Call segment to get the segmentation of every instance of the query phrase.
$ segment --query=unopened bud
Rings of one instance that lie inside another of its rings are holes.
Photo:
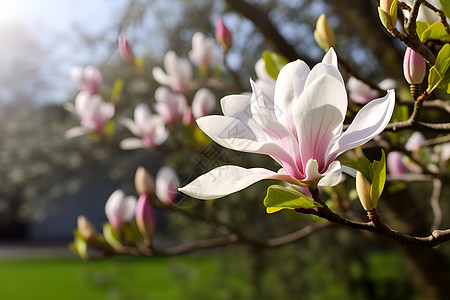
[[[156,179],[156,194],[159,200],[166,205],[172,205],[175,201],[178,195],[178,191],[179,185],[177,176],[175,172],[172,168],[166,166],[160,169],[157,174]]]
[[[326,14],[321,14],[318,19],[316,23],[316,28],[314,32],[314,36],[316,41],[321,48],[326,52],[332,47],[335,47],[335,37],[334,32],[327,19],[325,15]]]
[[[370,182],[366,179],[362,173],[358,171],[356,177],[356,190],[361,203],[363,207],[366,211],[371,211],[374,207],[372,203],[371,196],[370,197],[371,186]]]
[[[225,25],[221,17],[218,17],[216,21],[216,39],[219,44],[223,50],[224,53],[227,53],[230,48],[231,48],[232,44],[232,36],[230,32],[226,26]]]
[[[410,84],[421,84],[424,79],[426,71],[426,63],[424,58],[419,54],[410,48],[408,47],[406,50],[403,63],[403,68],[404,74],[406,81]]]
[[[139,198],[137,203],[135,215],[137,225],[140,232],[149,246],[150,241],[154,231],[154,215],[153,210],[148,197],[143,193]]]
[[[397,6],[398,1],[396,0],[380,0],[380,5],[378,8],[380,19],[383,24],[388,30],[392,30],[396,26],[397,18]]]
[[[119,39],[119,51],[121,56],[124,61],[132,65],[136,64],[135,63],[135,57],[133,51],[126,38],[122,36],[120,36]]]
[[[98,235],[97,231],[93,225],[85,216],[81,215],[79,215],[77,219],[77,228],[79,233],[83,238],[86,241],[91,244],[95,244],[98,240],[97,239],[97,235]]]
[[[142,195],[144,194],[151,198],[154,196],[155,192],[155,186],[153,178],[145,169],[144,167],[139,167],[136,172],[135,177],[135,187],[138,194]]]

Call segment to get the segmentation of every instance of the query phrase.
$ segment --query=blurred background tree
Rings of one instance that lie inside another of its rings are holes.
[[[104,220],[103,207],[108,195],[116,188],[122,188],[129,194],[134,194],[133,175],[137,165],[144,165],[154,174],[163,162],[177,170],[183,183],[206,171],[194,165],[199,157],[183,148],[173,156],[164,152],[122,151],[114,144],[101,144],[84,137],[73,140],[64,140],[64,132],[78,121],[59,104],[75,97],[68,74],[62,72],[57,59],[67,59],[66,54],[62,56],[24,29],[18,42],[7,30],[0,31],[5,46],[19,42],[17,49],[33,49],[33,55],[6,48],[7,58],[2,54],[0,81],[0,166],[0,237],[28,237],[31,230],[37,238],[46,236],[35,231],[49,230],[29,225],[50,220],[66,223],[56,237],[64,238],[75,225],[76,215],[83,214],[94,220]],[[213,37],[215,19],[222,15],[233,36],[234,44],[228,57],[230,67],[239,72],[242,86],[249,92],[248,78],[255,78],[254,65],[264,51],[271,50],[291,60],[300,58],[311,66],[324,55],[314,40],[313,34],[318,16],[325,12],[336,34],[337,51],[357,73],[375,83],[387,78],[394,78],[400,84],[397,90],[401,97],[408,97],[407,86],[402,74],[402,57],[405,47],[387,33],[379,20],[376,0],[313,0],[264,0],[258,1],[228,0],[218,1],[196,0],[126,0],[108,28],[92,33],[83,28],[75,28],[70,34],[80,37],[76,49],[85,54],[71,62],[97,65],[104,76],[103,91],[110,91],[116,78],[122,78],[125,83],[116,115],[130,116],[136,104],[140,102],[151,103],[157,84],[153,80],[140,77],[120,59],[117,49],[117,37],[124,34],[133,45],[135,52],[144,59],[144,67],[149,74],[153,66],[160,66],[165,53],[172,48],[179,56],[186,56],[191,47],[191,37],[197,30]],[[226,249],[223,268],[243,268],[248,278],[248,299],[291,299],[295,294],[310,299],[336,299],[343,296],[352,299],[445,299],[448,294],[450,247],[445,244],[436,249],[408,248],[396,245],[372,235],[333,226],[328,227],[296,243],[277,249],[231,247]],[[299,225],[310,223],[310,218],[288,213],[267,216],[262,203],[268,183],[261,183],[237,195],[232,195],[215,203],[217,218],[245,231],[249,236],[272,237],[295,231]],[[387,223],[408,234],[428,234],[433,218],[428,201],[432,188],[429,183],[408,184],[399,189],[393,183],[386,189],[381,207]],[[210,235],[181,216],[159,213],[157,238],[168,244]],[[223,149],[229,159],[268,161],[263,158],[239,154]],[[364,215],[359,203],[349,200],[349,196],[337,194],[352,208]],[[450,222],[445,213],[449,211],[449,204],[442,201],[443,227],[450,227]],[[128,133],[118,126],[114,141],[118,141]],[[449,199],[448,180],[443,187],[441,200]],[[198,210],[209,210],[208,203],[193,201]],[[219,80],[232,83],[231,77],[224,74]],[[346,190],[351,190],[352,181],[345,183]],[[54,82],[55,74],[66,79]],[[383,277],[384,270],[389,270],[391,277]],[[348,79],[351,73],[343,71],[344,78]],[[369,148],[366,154],[370,158],[374,155]],[[49,99],[50,89],[57,92]],[[70,199],[78,205],[67,204]],[[218,99],[226,94],[217,94]],[[70,216],[59,219],[59,215]],[[240,259],[229,259],[237,255]],[[190,156],[187,164],[186,153]]]

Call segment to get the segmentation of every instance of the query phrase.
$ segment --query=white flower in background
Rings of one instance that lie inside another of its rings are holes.
[[[173,93],[169,88],[160,86],[156,89],[155,93],[155,97],[156,103],[154,107],[157,113],[162,117],[166,124],[177,124],[182,117],[187,105],[185,97],[182,95]]]
[[[211,114],[214,109],[215,109],[216,105],[216,98],[212,92],[208,89],[206,88],[202,88],[198,90],[194,96],[192,104],[192,113],[195,119]]]
[[[137,201],[136,197],[132,196],[126,196],[124,192],[120,189],[113,192],[110,196],[105,205],[105,213],[107,217],[109,222],[115,229],[119,229],[123,224],[132,220],[134,216]]]
[[[136,136],[141,138],[126,138],[120,142],[120,147],[127,150],[141,148],[153,148],[165,142],[169,134],[165,126],[164,121],[159,115],[152,114],[148,106],[143,103],[139,103],[134,110],[134,120],[127,118],[121,118],[119,121],[126,127]]]
[[[219,60],[216,50],[216,44],[214,39],[206,36],[200,32],[196,32],[192,37],[192,49],[189,53],[189,57],[196,66],[200,68],[209,68],[210,64]]]
[[[255,67],[256,74],[258,78],[255,83],[257,85],[258,89],[262,91],[264,93],[271,99],[273,99],[275,90],[275,83],[276,81],[267,73],[265,65],[264,59],[261,58],[256,62]]]
[[[409,151],[413,151],[414,152],[419,150],[425,140],[425,136],[422,133],[418,132],[414,132],[410,137],[406,143],[405,145],[405,149]]]
[[[349,93],[349,97],[355,102],[361,104],[365,104],[372,100],[378,96],[378,92],[362,81],[351,76],[348,81],[346,86]],[[389,78],[382,81],[378,84],[379,88],[383,90],[395,89],[397,86],[395,80]]]
[[[100,95],[96,94],[92,95],[86,92],[81,92],[76,96],[75,103],[75,112],[80,119],[81,127],[75,127],[68,130],[65,134],[67,138],[73,138],[85,134],[102,132],[108,121],[114,116],[115,110],[114,104],[109,102],[105,102]]]
[[[168,51],[164,57],[163,65],[164,63],[165,72],[159,67],[153,67],[152,74],[155,80],[162,85],[170,86],[173,91],[180,93],[188,94],[190,90],[189,86],[192,79],[192,68],[188,60],[183,58],[179,58],[174,51]]]
[[[395,93],[391,89],[385,97],[373,100],[361,109],[345,132],[341,132],[347,109],[348,101],[344,82],[337,66],[337,57],[332,47],[322,61],[311,70],[303,61],[298,60],[288,64],[280,71],[275,88],[274,99],[270,99],[252,82],[253,96],[241,95],[233,95],[223,98],[221,103],[224,116],[207,116],[197,120],[200,129],[216,142],[223,146],[234,150],[269,155],[281,165],[282,169],[277,172],[261,168],[246,169],[238,166],[227,165],[215,169],[199,177],[179,190],[185,194],[201,199],[215,199],[238,191],[262,179],[279,179],[295,185],[304,186],[317,184],[321,186],[332,186],[340,182],[342,176],[341,165],[335,159],[342,153],[365,143],[381,132],[389,122],[395,105]]]
[[[96,67],[92,66],[80,67],[82,66],[76,66],[71,68],[70,73],[72,78],[76,84],[79,90],[88,93],[92,95],[98,93],[100,89],[102,82],[102,76],[100,72]]]
[[[158,172],[156,176],[156,194],[159,200],[166,205],[170,205],[174,203],[177,197],[179,185],[178,180],[176,173],[172,168],[166,166],[161,168]]]

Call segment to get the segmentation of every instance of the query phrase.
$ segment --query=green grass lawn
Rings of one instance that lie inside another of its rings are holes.
[[[0,259],[0,299],[127,299],[221,299],[216,292],[215,287],[221,285],[220,280],[224,277],[221,273],[221,267],[214,256],[189,256],[166,258],[116,258],[93,262],[84,262],[76,258],[72,259]],[[243,288],[234,274],[234,280],[227,282],[232,290]]]

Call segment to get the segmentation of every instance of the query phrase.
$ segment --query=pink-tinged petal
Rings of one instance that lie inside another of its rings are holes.
[[[134,216],[134,212],[136,205],[136,198],[133,196],[126,196],[122,190],[115,190],[110,196],[105,205],[105,213],[110,223],[114,228],[119,229],[123,223],[131,221]]]
[[[291,132],[295,133],[295,125],[292,118],[292,102],[300,96],[303,91],[306,79],[310,71],[309,68],[305,62],[298,60],[287,64],[283,67],[278,76],[275,87],[274,102],[274,108],[277,119],[288,128]]]
[[[150,109],[147,105],[143,103],[139,103],[136,107],[134,111],[134,120],[138,127],[146,121],[152,114]]]
[[[66,139],[70,139],[75,138],[80,136],[85,135],[86,131],[85,132],[85,128],[79,126],[68,129],[64,134],[64,135]]]
[[[206,88],[202,88],[198,90],[194,96],[192,104],[192,112],[195,119],[211,114],[214,109],[215,109],[216,105],[216,98],[212,92],[208,89]]]
[[[126,127],[132,134],[138,136],[140,135],[140,131],[138,127],[137,127],[135,123],[132,119],[123,117],[121,117],[118,119],[119,123],[120,123]]]
[[[378,96],[378,91],[374,90],[369,86],[363,82],[353,77],[350,77],[348,81],[346,86],[349,92],[349,95],[352,100],[357,103],[364,104],[368,103],[369,102]]]
[[[327,171],[325,172],[325,176],[320,179],[318,183],[318,186],[327,186],[329,187],[334,186],[338,184],[343,181],[344,177],[342,173],[342,166],[341,166],[339,161],[333,161],[330,165]]]
[[[159,200],[165,204],[170,205],[174,203],[177,197],[179,185],[177,176],[175,172],[172,168],[168,167],[162,167],[158,172],[156,176],[156,194]]]
[[[241,190],[263,179],[278,179],[293,183],[299,183],[296,179],[288,175],[278,173],[262,168],[257,168],[247,169],[236,166],[230,165],[219,167],[207,173],[202,175],[187,185],[178,190],[194,198],[207,200],[210,199],[217,199]]]
[[[246,124],[239,120],[230,117],[222,116],[207,116],[197,120],[197,123],[200,129],[212,139],[219,144],[224,147],[239,151],[254,153],[266,154],[271,156],[283,166],[294,170],[295,162],[291,154],[286,151],[283,147],[273,142],[263,141],[258,141],[255,135]]]
[[[309,73],[305,83],[305,89],[310,85],[316,80],[321,78],[323,75],[327,75],[331,76],[335,78],[344,86],[345,86],[342,76],[337,68],[333,65],[332,64],[318,63],[313,68],[310,73]]]
[[[405,145],[405,149],[409,151],[418,151],[422,145],[422,144],[425,140],[425,136],[420,132],[414,132],[407,141]]]
[[[152,75],[155,81],[162,85],[170,85],[171,83],[171,81],[170,76],[169,76],[159,67],[154,67],[152,70]]]
[[[332,65],[337,68],[338,68],[338,59],[336,54],[333,48],[331,47],[328,51],[324,56],[322,60],[322,63]]]
[[[250,81],[252,89],[251,104],[251,111],[254,116],[261,115],[269,119],[275,120],[277,119],[275,115],[273,99],[269,98],[267,94],[263,93],[255,83],[252,79]]]
[[[153,235],[155,223],[154,215],[152,205],[151,207],[150,201],[147,195],[142,194],[137,201],[136,210],[135,208],[136,223],[140,232],[145,238],[149,238]]]
[[[120,148],[124,150],[132,150],[136,149],[145,148],[145,145],[144,145],[142,140],[138,138],[130,137],[131,138],[126,138],[121,141],[119,145]]]
[[[394,151],[390,151],[387,156],[387,160],[386,164],[390,174],[394,176],[400,176],[407,173],[407,169],[403,161],[404,155],[400,152]]]
[[[345,88],[335,77],[328,75],[322,75],[322,77],[316,80],[310,85],[305,90],[299,98],[294,103],[293,110],[293,114],[299,138],[301,161],[305,164],[311,158],[317,160],[320,174],[325,172],[329,162],[327,162],[327,151],[330,144],[334,139],[337,132],[341,130],[346,111],[347,99]]]
[[[329,152],[329,161],[334,160],[337,156],[345,151],[361,145],[365,143],[383,131],[390,119],[392,115],[395,103],[395,94],[394,90],[389,90],[386,96],[384,97],[373,100],[367,104],[358,112],[353,121],[344,133],[336,141]]]

